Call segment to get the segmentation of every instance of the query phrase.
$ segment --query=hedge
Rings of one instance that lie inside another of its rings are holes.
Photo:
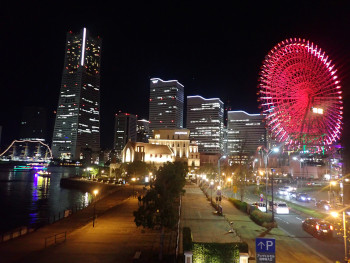
[[[244,212],[247,212],[247,203],[245,202],[241,202],[240,200],[232,198],[229,198],[229,201],[234,204],[235,207]]]
[[[241,252],[248,253],[248,247],[247,243],[194,243],[193,250],[193,263],[205,262],[216,263],[226,262],[230,262],[239,263],[239,253]]]

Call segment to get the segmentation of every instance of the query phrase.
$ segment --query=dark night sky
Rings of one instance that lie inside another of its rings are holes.
[[[220,97],[227,106],[228,100],[232,110],[245,110],[251,113],[258,113],[257,90],[259,69],[265,56],[274,45],[287,38],[298,37],[309,39],[328,53],[338,69],[338,74],[342,82],[345,104],[344,133],[347,133],[349,111],[346,106],[349,94],[350,54],[350,7],[345,1],[279,1],[280,3],[265,1],[232,1],[236,4],[220,5],[218,0],[208,5],[199,2],[191,4],[178,1],[164,1],[160,3],[149,1],[122,3],[115,1],[113,5],[102,5],[98,0],[93,4],[60,3],[56,6],[48,7],[32,0],[25,4],[13,6],[9,4],[1,9],[0,26],[2,32],[1,49],[1,80],[0,123],[3,127],[3,137],[1,142],[3,146],[18,136],[18,129],[23,106],[45,106],[52,117],[57,104],[64,58],[65,39],[67,31],[79,32],[82,27],[87,27],[92,36],[99,36],[103,39],[102,50],[101,89],[101,146],[111,148],[114,114],[120,110],[136,114],[148,119],[149,78],[158,77],[165,80],[176,79],[185,86],[185,95],[201,95],[205,97]],[[52,130],[53,121],[49,123]]]

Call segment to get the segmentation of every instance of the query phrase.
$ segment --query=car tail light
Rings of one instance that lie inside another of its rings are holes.
[[[316,225],[316,230],[319,230],[320,228],[320,226],[318,225]]]
[[[334,229],[332,225],[330,226],[330,230],[334,231],[332,230]]]

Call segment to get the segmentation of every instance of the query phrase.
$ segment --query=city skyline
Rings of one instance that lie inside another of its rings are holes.
[[[65,34],[70,30],[76,32],[85,27],[89,29],[92,35],[103,38],[101,70],[101,147],[111,147],[113,139],[113,115],[120,110],[138,115],[142,118],[148,118],[148,105],[149,83],[150,78],[176,79],[185,86],[185,95],[200,95],[204,97],[217,97],[233,110],[242,110],[252,113],[259,113],[256,91],[257,81],[262,61],[272,47],[282,40],[291,37],[300,37],[308,39],[330,54],[338,68],[344,92],[344,103],[347,101],[348,66],[349,58],[347,50],[349,39],[345,32],[349,19],[346,15],[348,6],[339,2],[331,4],[319,2],[316,9],[312,3],[305,3],[302,8],[296,4],[290,6],[279,4],[268,8],[260,4],[252,5],[240,3],[234,8],[204,6],[159,5],[139,6],[134,9],[126,4],[119,7],[126,12],[114,21],[109,18],[113,12],[108,11],[108,7],[101,7],[94,9],[87,7],[83,11],[73,4],[70,11],[60,6],[48,16],[47,7],[23,7],[15,13],[13,8],[9,7],[5,10],[6,23],[5,32],[11,41],[5,44],[5,61],[9,61],[6,67],[2,67],[5,78],[3,100],[1,107],[0,124],[3,128],[2,146],[8,144],[16,135],[23,106],[41,106],[47,108],[51,121],[47,127],[53,129],[53,112],[57,104],[64,56]],[[177,20],[171,19],[172,14],[182,14]],[[20,103],[10,103],[14,97]],[[347,122],[345,118],[344,133],[346,132]],[[348,116],[346,108],[344,118]]]

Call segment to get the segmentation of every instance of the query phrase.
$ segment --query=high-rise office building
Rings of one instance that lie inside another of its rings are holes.
[[[121,153],[128,141],[136,142],[137,134],[136,128],[137,126],[137,116],[132,114],[126,113],[119,113],[115,115],[114,141],[114,148],[116,151],[118,157],[121,157]]]
[[[144,119],[140,119],[142,120],[137,120],[137,142],[143,142],[147,143],[148,142],[149,134],[149,121]]]
[[[26,107],[23,109],[20,126],[20,131],[19,138],[21,139],[32,140],[44,141],[48,138],[46,138],[47,126],[47,113],[45,108],[39,107]]]
[[[164,81],[158,78],[152,78],[150,81],[149,122],[149,129],[150,135],[153,135],[153,130],[157,129],[168,128],[183,128],[183,117],[184,95],[184,86],[175,80]]]
[[[190,131],[190,139],[197,142],[200,153],[212,153],[219,154],[223,152],[223,128],[224,105],[222,101],[218,98],[214,98],[206,99],[200,96],[187,96],[187,127]]]
[[[242,156],[242,155],[247,156],[254,154],[259,146],[266,146],[267,132],[265,125],[263,121],[265,116],[261,114],[249,114],[244,111],[228,111],[227,136],[227,151],[229,155]]]
[[[89,148],[93,151],[99,151],[100,145],[100,77],[101,55],[101,48],[102,40],[99,38],[92,38],[85,27],[77,34],[68,31],[67,35],[64,64],[59,98],[52,143],[52,150],[54,158],[77,160],[81,158],[82,149]]]

